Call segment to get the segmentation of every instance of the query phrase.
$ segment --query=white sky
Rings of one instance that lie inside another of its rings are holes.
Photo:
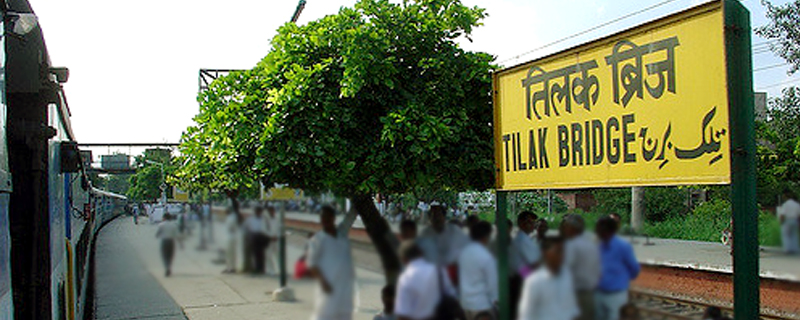
[[[70,80],[65,86],[72,114],[73,127],[79,142],[178,142],[181,132],[190,124],[197,111],[198,70],[202,68],[236,69],[251,68],[268,52],[270,40],[279,26],[289,20],[297,4],[297,0],[149,0],[127,1],[91,0],[30,0],[43,29],[53,64],[70,68]],[[491,53],[503,61],[540,46],[618,17],[658,3],[663,0],[461,0],[466,4],[484,7],[490,16],[484,21],[485,25],[475,31],[472,43],[464,41],[465,48]],[[677,0],[666,5],[577,38],[505,63],[509,65],[526,61],[698,4],[701,0]],[[786,75],[787,66],[755,73],[755,88],[759,91],[767,91],[771,97],[778,95],[782,86],[766,87],[789,80],[800,79],[800,74],[790,77]],[[341,6],[352,6],[355,0],[309,0],[299,22],[304,23],[338,11]],[[757,0],[743,0],[744,5],[750,9],[753,27],[765,24],[764,9]],[[755,68],[784,63],[781,59],[767,53],[753,56]],[[754,36],[753,44],[761,43],[765,40]],[[789,0],[774,0],[777,5]],[[785,85],[800,85],[799,81]]]

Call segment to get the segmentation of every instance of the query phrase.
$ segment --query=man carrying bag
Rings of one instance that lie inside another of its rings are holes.
[[[423,253],[414,241],[404,241],[400,248],[401,259],[404,264],[405,268],[398,281],[395,305],[395,314],[398,320],[461,320],[465,319],[464,315],[456,296],[455,290],[447,277],[441,269],[423,258]]]

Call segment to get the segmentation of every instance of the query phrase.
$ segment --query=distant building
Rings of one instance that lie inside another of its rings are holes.
[[[556,195],[564,201],[569,209],[580,209],[584,211],[591,211],[597,204],[594,194],[590,191],[584,190],[579,191],[565,191],[556,193]]]
[[[101,168],[107,170],[125,170],[130,169],[130,156],[125,154],[116,154],[112,155],[101,155]]]
[[[767,92],[754,92],[754,105],[755,121],[765,121],[767,118]]]

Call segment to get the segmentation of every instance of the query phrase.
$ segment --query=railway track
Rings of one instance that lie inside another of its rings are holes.
[[[656,293],[636,290],[630,291],[630,301],[637,307],[639,314],[639,319],[644,320],[695,320],[702,319],[705,310],[709,307],[716,307],[720,308],[725,316],[732,318],[733,311],[732,307],[723,305],[675,297]],[[762,313],[759,319],[764,320],[792,320],[797,318],[784,317],[779,315]]]

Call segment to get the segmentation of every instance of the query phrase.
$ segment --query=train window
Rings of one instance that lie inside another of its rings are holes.
[[[62,173],[71,172],[77,172],[80,170],[81,162],[80,151],[79,151],[77,143],[72,141],[62,141],[60,144],[60,168]]]

